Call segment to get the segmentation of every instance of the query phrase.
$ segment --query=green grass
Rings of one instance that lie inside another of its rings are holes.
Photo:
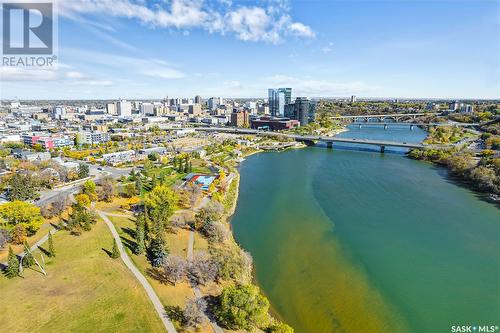
[[[100,220],[90,232],[84,233],[78,237],[71,236],[65,231],[54,234],[54,241],[58,257],[51,259],[46,258],[48,276],[44,277],[41,273],[31,270],[25,270],[25,278],[15,278],[10,280],[0,276],[0,290],[2,309],[0,313],[0,327],[6,332],[164,332],[164,328],[145,292],[120,259],[111,259],[103,249],[111,250],[113,238],[105,224]],[[39,258],[39,251],[34,255]]]

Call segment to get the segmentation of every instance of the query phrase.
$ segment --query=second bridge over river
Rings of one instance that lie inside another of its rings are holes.
[[[278,136],[285,137],[309,144],[313,144],[316,142],[326,142],[327,147],[331,148],[334,142],[340,143],[359,144],[365,145],[378,146],[381,152],[385,151],[386,147],[393,147],[413,149],[414,148],[441,148],[443,147],[431,146],[425,146],[419,143],[395,142],[391,141],[371,140],[367,139],[345,138],[325,136],[299,135],[273,132],[269,132],[252,129],[231,128],[215,127],[195,127],[195,131],[216,132],[224,133],[245,134],[264,136]]]

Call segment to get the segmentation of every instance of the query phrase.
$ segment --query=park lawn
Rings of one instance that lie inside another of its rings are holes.
[[[113,202],[104,202],[100,201],[95,203],[95,209],[104,211],[109,212],[111,212],[119,214],[124,214],[120,207],[127,202],[127,198],[118,197],[114,197],[112,201]]]
[[[146,277],[153,287],[158,295],[160,299],[165,306],[180,306],[183,308],[187,299],[194,297],[194,293],[188,283],[180,283],[175,286],[168,284],[163,284],[151,276],[155,274],[151,270],[151,266],[145,255],[136,255],[132,253],[132,246],[135,245],[133,235],[135,228],[135,224],[133,218],[120,217],[114,216],[108,216],[117,229],[124,244],[127,252],[135,264]],[[187,254],[189,231],[181,229],[177,234],[169,233],[166,234],[166,240],[170,254],[174,254],[185,257]]]
[[[2,310],[0,314],[0,327],[6,332],[165,332],[164,327],[143,289],[120,259],[112,260],[103,249],[111,250],[112,238],[107,227],[100,219],[90,232],[86,232],[78,237],[72,236],[66,231],[57,232],[53,237],[57,255],[54,259],[46,258],[47,277],[36,271],[28,269],[24,271],[25,278],[15,278],[10,280],[0,276],[0,295],[2,295]],[[40,258],[40,252],[35,250],[35,257]]]
[[[156,273],[151,270],[151,266],[145,255],[134,255],[131,248],[134,244],[134,233],[135,227],[134,218],[130,214],[130,218],[114,216],[108,216],[117,229],[128,254],[139,269],[146,277],[154,289],[163,304],[167,309],[177,309],[175,310],[184,309],[187,300],[195,297],[194,293],[189,283],[185,282],[179,283],[175,286],[168,283],[163,283],[159,281],[152,276]],[[189,237],[189,231],[184,229],[178,229],[178,233],[166,233],[166,241],[168,245],[169,253],[181,256],[186,257]],[[199,233],[195,233],[194,251],[201,250],[207,250],[208,243]],[[211,332],[209,325],[205,325],[197,332]],[[180,323],[174,316],[170,316],[177,328],[180,328]]]

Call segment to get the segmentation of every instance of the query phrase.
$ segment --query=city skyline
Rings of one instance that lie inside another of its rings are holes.
[[[99,1],[75,1],[59,2],[59,67],[57,71],[40,70],[26,71],[13,67],[1,67],[1,99],[160,99],[166,96],[221,96],[229,98],[265,98],[269,87],[293,87],[294,96],[327,97],[420,98],[466,99],[471,98],[499,99],[500,83],[499,42],[497,36],[500,25],[498,18],[499,3],[492,1],[429,2],[341,1],[307,3],[299,1],[248,1],[242,2],[174,0],[168,3],[122,0],[117,2]]]

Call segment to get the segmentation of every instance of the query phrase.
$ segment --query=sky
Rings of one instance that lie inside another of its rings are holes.
[[[158,99],[168,97],[218,96],[227,97],[266,97],[268,87],[292,87],[294,96],[323,97],[341,97],[355,95],[359,97],[428,98],[500,98],[500,1],[493,0],[194,0],[57,0],[58,31],[58,69],[27,70],[17,67],[0,67],[0,98],[5,99]]]

